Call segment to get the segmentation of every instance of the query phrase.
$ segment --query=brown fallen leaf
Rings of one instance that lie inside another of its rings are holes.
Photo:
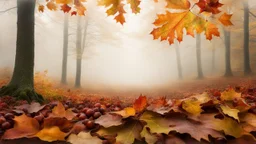
[[[81,131],[78,135],[72,134],[68,137],[67,141],[71,143],[72,144],[102,144],[102,140],[100,140],[100,139],[96,137],[92,137],[90,133],[82,132]]]
[[[14,107],[19,110],[23,110],[24,109],[28,111],[28,113],[36,113],[43,109],[46,105],[42,105],[39,103],[33,102],[30,104],[25,104],[18,106]]]
[[[6,131],[3,136],[2,139],[16,139],[25,137],[29,137],[37,133],[40,129],[40,127],[38,121],[36,119],[29,117],[28,117],[24,114],[20,116],[16,116],[14,119],[15,123],[13,128]]]
[[[61,102],[59,102],[58,101],[57,106],[55,106],[52,110],[52,114],[51,112],[49,116],[52,117],[63,117],[69,119],[67,120],[72,120],[75,116],[75,115],[74,111],[73,113],[71,109],[65,110],[65,108]]]
[[[122,117],[120,115],[110,114],[106,113],[108,114],[103,115],[97,119],[96,118],[95,123],[100,125],[106,128],[113,126],[118,126],[122,124],[123,123],[122,121]]]

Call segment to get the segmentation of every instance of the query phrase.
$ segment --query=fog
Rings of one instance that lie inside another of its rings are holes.
[[[89,20],[88,33],[88,44],[85,49],[83,56],[82,67],[82,87],[90,89],[101,88],[115,89],[117,88],[124,89],[132,87],[141,88],[152,88],[176,84],[174,83],[178,81],[178,74],[175,47],[177,45],[170,45],[166,42],[158,40],[154,40],[150,33],[153,28],[153,23],[156,18],[156,14],[165,12],[163,8],[164,2],[156,4],[152,1],[148,0],[142,0],[141,7],[141,13],[135,15],[126,7],[127,14],[125,14],[126,20],[125,25],[117,24],[112,16],[108,17],[105,13],[105,8],[96,6],[96,1],[90,1],[87,5],[88,11],[85,17]],[[54,79],[60,82],[62,62],[63,36],[63,30],[64,14],[61,12],[52,12],[47,9],[44,13],[36,12],[36,30],[35,37],[36,41],[35,46],[36,50],[35,55],[35,71],[41,71],[48,70],[48,75]],[[16,41],[16,8],[7,12],[0,14],[1,20],[0,27],[1,31],[0,36],[0,68],[8,68],[12,69],[14,65]],[[221,38],[215,38],[211,41],[206,40],[202,35],[202,60],[203,72],[206,77],[216,77],[224,75],[225,65],[225,52],[223,35],[221,31]],[[196,39],[190,36],[185,36],[183,41],[179,44],[183,74],[185,80],[194,79],[197,77],[196,51]],[[73,85],[75,77],[76,63],[75,45],[76,37],[76,16],[70,17],[70,27],[68,67],[68,76],[69,84]],[[3,10],[16,6],[16,0],[0,0],[0,9]],[[232,40],[242,44],[242,37],[236,37],[242,34],[237,32],[232,38]],[[234,72],[238,71],[242,71],[242,66],[235,62],[232,65]],[[215,67],[212,66],[212,54],[214,48],[215,50]],[[236,56],[236,51],[232,49],[232,60],[241,59]],[[256,5],[256,0],[251,0],[250,7]],[[240,22],[242,24],[242,16]]]

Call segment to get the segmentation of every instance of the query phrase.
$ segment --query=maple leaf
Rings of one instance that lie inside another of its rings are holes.
[[[13,128],[6,131],[3,136],[2,138],[5,139],[16,139],[26,137],[30,137],[35,134],[40,130],[40,126],[37,120],[33,118],[27,117],[24,113],[23,115],[14,117],[14,121],[15,123]]]
[[[44,128],[35,135],[35,136],[44,141],[51,142],[60,140],[61,141],[65,140],[65,138],[68,134],[69,133],[65,133],[61,131],[59,127],[55,126],[51,127],[48,127]]]
[[[241,99],[241,93],[238,93],[233,90],[235,89],[230,89],[230,90],[222,92],[220,98],[222,101],[232,101],[236,99]]]
[[[205,127],[206,127],[219,131],[225,131],[223,132],[227,135],[230,135],[236,138],[238,138],[245,134],[247,133],[242,129],[241,125],[239,125],[239,123],[233,119],[225,116],[224,117],[223,119],[217,119],[213,116],[215,116],[215,114],[202,114],[200,118],[203,123],[205,123]]]
[[[239,110],[235,109],[233,109],[227,106],[221,105],[220,107],[223,113],[229,116],[234,118],[235,119],[239,121],[238,113],[241,112]]]
[[[120,115],[124,118],[127,118],[131,116],[135,116],[136,111],[135,110],[135,109],[131,107],[126,107],[128,108],[124,108],[124,109],[120,111],[112,112],[110,113],[114,113]]]
[[[127,0],[127,3],[131,5],[130,6],[132,10],[132,12],[136,14],[140,12],[141,8],[139,6],[141,2],[141,0]]]
[[[241,122],[245,122],[255,127],[256,127],[256,115],[251,113],[246,113],[242,115],[241,118]]]
[[[61,10],[65,13],[69,13],[71,9],[71,7],[66,4],[64,4],[61,6]]]
[[[25,110],[23,109],[27,110],[28,113],[36,113],[43,109],[46,105],[42,105],[41,107],[40,103],[33,102],[30,104],[25,104],[18,106],[17,106],[14,108],[21,110]]]
[[[141,120],[145,121],[147,123],[146,127],[148,127],[152,133],[162,133],[167,134],[171,131],[176,131],[180,133],[187,133],[191,135],[194,138],[199,141],[202,139],[209,141],[208,136],[209,135],[216,138],[216,137],[220,138],[223,137],[220,133],[216,131],[209,128],[206,128],[204,124],[201,124],[193,121],[189,121],[185,116],[175,116],[163,117],[155,113],[151,112],[146,112],[141,116]]]
[[[86,8],[85,7],[81,2],[80,0],[75,0],[74,4],[76,9],[77,9],[77,14],[81,16],[85,15]]]
[[[38,10],[40,12],[44,12],[44,7],[45,9],[44,5],[39,5]]]
[[[75,116],[75,112],[74,114],[71,109],[65,110],[65,108],[61,102],[59,102],[58,101],[57,106],[55,106],[52,110],[52,114],[51,112],[49,116],[52,117],[64,117],[68,119],[68,120],[72,120]]]
[[[141,112],[142,111],[146,108],[147,104],[147,97],[146,96],[142,96],[142,95],[137,99],[136,99],[133,105],[133,107],[137,112]]]
[[[218,8],[224,5],[220,3],[219,0],[199,0],[199,2],[195,4],[200,8],[200,12],[202,13],[203,12],[208,12],[213,14],[217,14],[221,12]]]
[[[153,144],[157,142],[158,138],[154,135],[152,135],[146,127],[144,127],[140,134],[142,138],[143,137],[144,137],[146,142],[149,144]]]
[[[155,27],[151,33],[154,37],[154,39],[162,38],[161,39],[161,41],[166,40],[168,40],[171,45],[172,43],[173,45],[175,37],[180,43],[183,39],[183,30],[186,29],[188,35],[194,36],[194,31],[195,31],[200,34],[204,31],[205,31],[206,39],[211,40],[213,35],[218,36],[219,36],[218,28],[213,24],[196,15],[189,11],[187,11],[179,13],[172,13],[166,10],[166,14],[161,14],[157,16],[159,17],[155,20],[154,25],[158,27],[156,29]]]
[[[72,128],[74,124],[70,121],[65,118],[57,117],[47,117],[49,118],[45,118],[44,121],[43,126],[44,128],[48,128],[52,127],[57,126],[59,127],[61,131],[68,132],[69,132],[71,128]]]
[[[72,144],[88,144],[86,143],[91,144],[102,144],[102,140],[100,140],[100,139],[96,137],[92,137],[90,133],[82,132],[81,131],[78,135],[72,134],[68,137],[67,141],[71,143]]]
[[[176,9],[189,9],[191,5],[189,1],[187,0],[166,0],[167,4],[166,8],[167,6],[167,8]]]
[[[171,128],[170,128],[168,124],[168,120],[163,118],[162,116],[156,113],[148,111],[144,112],[140,118],[140,120],[144,121],[148,124],[145,126],[149,128],[151,133],[162,133],[167,134],[173,129]]]
[[[73,1],[74,0],[55,0],[57,4],[71,4]]]
[[[116,142],[119,143],[125,144],[129,144],[133,143],[135,139],[139,139],[140,138],[140,134],[143,128],[141,123],[139,121],[135,120],[130,120],[126,122],[125,125],[115,126],[107,128],[102,128],[96,133],[100,135],[100,136],[111,135],[117,135],[116,138]]]
[[[200,115],[200,114],[202,111],[201,106],[201,102],[196,99],[192,98],[190,98],[188,99],[183,101],[182,104],[182,108],[188,112],[189,113],[193,115]]]
[[[198,102],[199,100],[200,104],[203,104],[208,102],[212,100],[212,98],[207,94],[209,93],[204,92],[206,93],[204,93],[200,95],[192,96],[193,97],[197,99]]]
[[[219,18],[218,20],[225,26],[229,26],[233,25],[231,21],[230,20],[232,16],[232,14],[223,13]]]
[[[52,10],[56,11],[57,10],[57,6],[54,0],[50,0],[52,1],[49,1],[46,5],[49,10]]]
[[[124,13],[126,13],[124,9],[124,5],[121,0],[99,0],[98,3],[98,5],[107,7],[111,7],[109,8],[108,8],[106,12],[108,16],[117,14],[117,16],[115,16],[115,20],[120,23],[123,24],[125,22]]]
[[[95,120],[95,124],[96,123],[106,128],[113,126],[117,126],[122,124],[122,117],[118,115],[106,114],[102,116]]]
[[[71,14],[71,16],[76,15],[77,15],[77,12],[76,11],[72,11]]]

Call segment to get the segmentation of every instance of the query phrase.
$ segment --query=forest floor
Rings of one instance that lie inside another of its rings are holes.
[[[0,137],[5,140],[0,140],[0,144],[67,144],[67,141],[74,144],[82,144],[86,143],[101,144],[109,144],[121,142],[138,144],[155,143],[204,144],[212,143],[225,144],[254,144],[256,140],[256,76],[244,77],[233,77],[229,78],[221,77],[177,81],[167,86],[144,89],[139,88],[123,90],[104,90],[98,91],[74,89],[67,86],[61,86],[56,82],[47,76],[47,72],[35,73],[35,90],[39,93],[43,95],[47,102],[43,106],[38,103],[27,104],[25,101],[18,101],[11,97],[0,97]],[[10,74],[0,74],[0,87],[7,84],[10,79]]]

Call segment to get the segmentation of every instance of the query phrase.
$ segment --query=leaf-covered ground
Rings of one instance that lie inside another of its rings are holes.
[[[45,74],[37,74],[35,79],[36,83],[36,89],[42,93],[48,101],[44,104],[34,103],[29,104],[24,101],[17,101],[11,97],[7,96],[0,98],[0,129],[1,143],[6,144],[26,143],[41,144],[53,143],[60,144],[68,143],[79,144],[110,144],[115,143],[126,144],[130,144],[134,143],[139,144],[155,144],[194,144],[198,143],[235,144],[252,144],[256,143],[256,90],[253,79],[219,79],[219,82],[226,83],[218,86],[214,81],[208,87],[205,81],[198,81],[196,85],[192,86],[191,93],[185,93],[186,84],[180,85],[179,93],[184,93],[183,98],[155,97],[139,96],[135,99],[130,97],[123,98],[99,97],[101,96],[87,97],[82,97],[78,91],[63,89],[56,87],[49,80],[42,78]],[[7,81],[2,80],[0,85],[6,84]],[[226,88],[222,87],[226,84]]]

